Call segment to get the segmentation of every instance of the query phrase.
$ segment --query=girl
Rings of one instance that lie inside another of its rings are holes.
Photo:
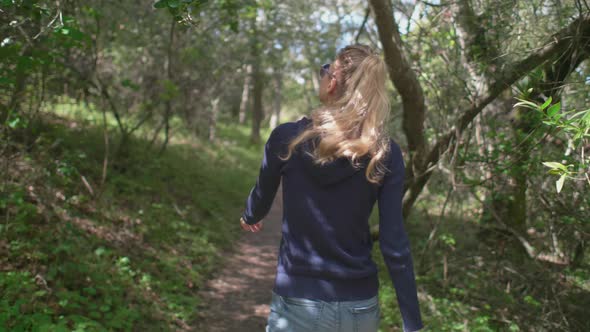
[[[366,45],[350,45],[341,50],[334,61],[321,67],[319,99],[324,105],[299,121],[283,123],[273,130],[265,146],[264,156],[258,179],[247,200],[241,223],[245,230],[256,232],[262,228],[262,220],[268,213],[282,178],[283,204],[282,237],[279,252],[276,277],[266,331],[313,332],[372,332],[378,329],[380,315],[377,268],[371,257],[372,241],[368,220],[376,201],[379,209],[379,244],[395,289],[405,331],[417,331],[423,327],[418,300],[409,241],[403,226],[402,203],[404,180],[404,164],[400,147],[385,133],[390,106],[385,84],[387,77],[386,66],[382,59]]]

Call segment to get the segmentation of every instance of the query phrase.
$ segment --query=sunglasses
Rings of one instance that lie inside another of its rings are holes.
[[[330,65],[329,63],[322,65],[320,69],[320,78],[322,78],[327,74],[331,77],[335,76],[329,71]]]

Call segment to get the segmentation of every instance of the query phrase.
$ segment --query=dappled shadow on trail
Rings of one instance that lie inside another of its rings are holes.
[[[279,185],[276,198],[268,215],[264,220],[264,226],[261,232],[255,233],[248,233],[244,232],[243,236],[230,252],[225,253],[226,257],[222,267],[200,292],[201,304],[198,309],[198,320],[191,324],[195,331],[204,331],[217,332],[226,331],[255,332],[264,331],[268,315],[272,289],[276,272],[277,256],[281,233],[282,207],[282,189]],[[236,216],[236,227],[239,227],[239,216]]]

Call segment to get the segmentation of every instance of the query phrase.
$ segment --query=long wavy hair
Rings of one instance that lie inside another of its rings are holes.
[[[336,58],[340,63],[341,76],[339,77],[336,100],[324,106],[314,110],[311,114],[312,123],[289,143],[286,156],[280,158],[286,160],[290,158],[298,145],[306,141],[315,139],[319,140],[311,154],[315,163],[322,165],[341,157],[347,157],[355,168],[363,167],[362,159],[370,159],[366,167],[365,175],[370,183],[380,184],[386,171],[384,161],[390,149],[389,136],[386,131],[390,110],[389,97],[386,88],[387,71],[385,62],[370,47],[363,45],[351,45],[341,49]]]

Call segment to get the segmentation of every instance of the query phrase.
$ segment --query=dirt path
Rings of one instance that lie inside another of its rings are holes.
[[[245,233],[233,250],[229,253],[224,265],[218,273],[199,294],[203,298],[202,307],[198,308],[200,319],[196,324],[195,331],[219,332],[221,331],[260,332],[265,330],[266,322],[269,312],[269,306],[276,270],[278,247],[281,235],[282,203],[281,186],[279,188],[271,209],[264,221],[264,229],[257,233]],[[239,227],[238,220],[235,227]]]

